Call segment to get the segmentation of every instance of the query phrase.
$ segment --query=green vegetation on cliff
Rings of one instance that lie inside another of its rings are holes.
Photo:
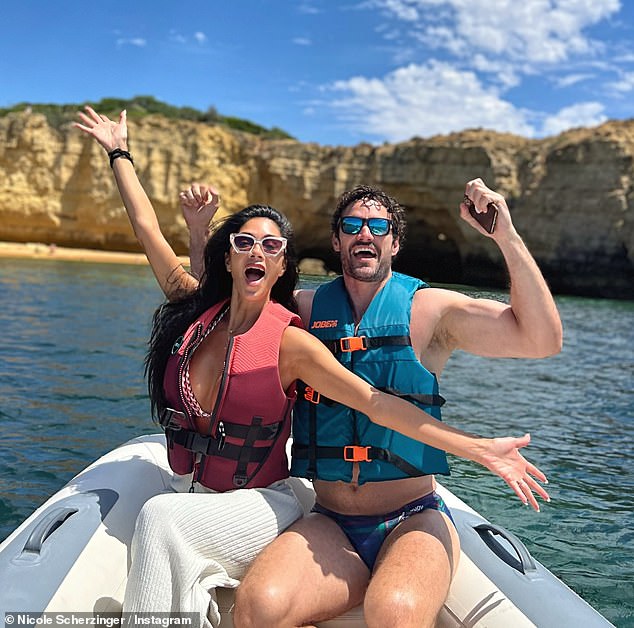
[[[77,111],[83,109],[84,105],[89,105],[99,112],[111,116],[117,116],[121,110],[127,109],[128,117],[133,119],[155,114],[163,115],[168,118],[189,120],[212,124],[219,124],[235,130],[257,135],[271,139],[293,139],[291,135],[278,127],[266,128],[251,121],[231,116],[220,115],[214,107],[209,107],[205,113],[190,107],[178,107],[164,103],[151,96],[136,96],[131,99],[111,98],[105,98],[97,102],[87,102],[79,104],[41,104],[21,103],[9,108],[0,108],[0,118],[12,112],[17,112],[29,109],[34,112],[44,114],[52,127],[57,128],[64,124],[75,120]]]

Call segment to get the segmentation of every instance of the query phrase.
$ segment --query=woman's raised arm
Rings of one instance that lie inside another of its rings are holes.
[[[175,253],[161,232],[155,211],[136,174],[133,163],[125,155],[112,159],[116,149],[128,155],[126,111],[122,111],[117,122],[110,120],[107,116],[98,114],[90,107],[86,107],[86,113],[78,113],[82,123],[75,123],[76,127],[96,140],[109,155],[116,182],[122,199],[135,234],[146,255],[158,282],[166,297],[171,300],[179,295],[196,289],[198,281],[184,269]]]
[[[204,251],[210,232],[210,224],[220,204],[220,196],[217,190],[210,185],[198,183],[192,183],[190,187],[179,194],[181,211],[189,231],[189,252],[191,273],[195,278],[200,279],[204,271]]]

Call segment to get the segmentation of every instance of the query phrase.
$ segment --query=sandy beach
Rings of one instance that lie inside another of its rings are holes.
[[[148,263],[144,253],[133,253],[64,247],[42,243],[28,243],[0,242],[0,258],[14,258],[101,263],[112,263],[140,265]],[[335,276],[335,273],[327,270],[323,261],[311,258],[305,258],[299,261],[299,269],[301,274],[319,276]],[[179,260],[184,267],[189,268],[189,257],[180,255]]]
[[[85,249],[64,247],[42,243],[26,243],[0,242],[0,258],[15,258],[86,262],[132,264],[136,265],[148,263],[144,253],[134,253]],[[179,258],[184,265],[189,266],[189,258],[185,256]]]

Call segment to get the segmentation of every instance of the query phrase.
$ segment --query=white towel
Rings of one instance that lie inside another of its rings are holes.
[[[123,608],[124,612],[198,612],[201,616],[201,626],[217,628],[221,620],[215,596],[215,587],[237,587],[247,568],[259,553],[283,531],[303,514],[302,508],[286,479],[261,489],[243,489],[222,493],[205,492],[160,494],[147,501],[138,516],[131,549],[132,560]],[[189,478],[175,478],[178,489],[189,488]]]

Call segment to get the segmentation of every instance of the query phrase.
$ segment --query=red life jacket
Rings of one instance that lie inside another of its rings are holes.
[[[169,408],[161,422],[165,430],[168,447],[168,460],[173,471],[178,474],[194,473],[193,481],[220,492],[238,488],[264,487],[289,475],[285,448],[290,432],[290,414],[296,398],[295,382],[286,392],[281,387],[278,364],[281,339],[284,331],[289,325],[302,326],[300,318],[277,303],[268,302],[254,325],[246,333],[230,338],[221,383],[206,434],[198,430],[199,421],[189,413],[181,390],[183,369],[207,330],[229,305],[226,300],[213,306],[198,318],[176,342],[167,363],[163,384]]]

